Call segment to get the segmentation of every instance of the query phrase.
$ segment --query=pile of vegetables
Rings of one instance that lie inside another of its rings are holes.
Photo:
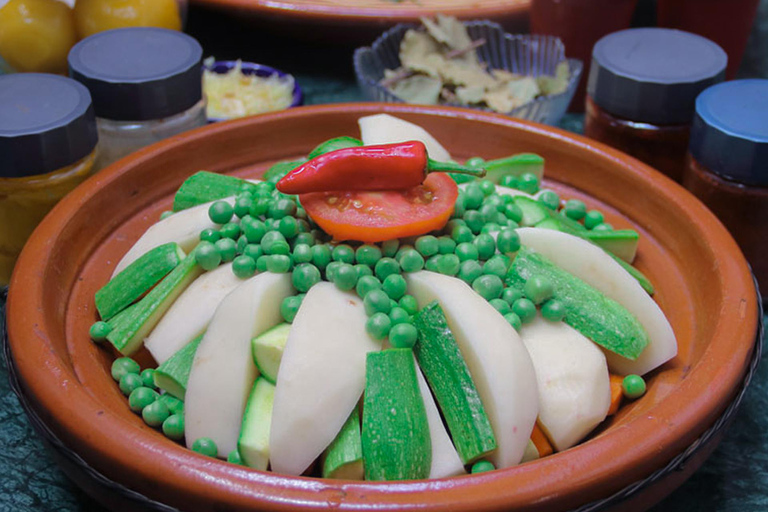
[[[173,211],[151,226],[118,263],[112,278],[94,297],[99,317],[89,335],[121,352],[111,373],[143,421],[200,453],[256,468],[285,474],[373,480],[438,478],[513,466],[575,445],[618,408],[623,396],[634,399],[645,393],[644,375],[675,356],[677,347],[671,327],[651,296],[654,287],[632,265],[639,237],[633,230],[616,230],[579,200],[564,201],[553,191],[540,189],[544,163],[539,155],[525,154],[489,161],[476,157],[460,165],[423,129],[383,114],[360,119],[362,140],[344,136],[321,143],[306,159],[274,164],[260,182],[199,171],[176,192]],[[142,370],[130,356],[145,347],[158,365]]]

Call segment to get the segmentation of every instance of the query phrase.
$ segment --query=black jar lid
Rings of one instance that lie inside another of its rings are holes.
[[[697,162],[709,170],[721,176],[747,185],[768,186],[768,79],[746,79],[726,82],[712,86],[700,94],[696,101],[696,110],[691,131],[690,152]]]
[[[135,27],[105,31],[90,36],[76,44],[70,51],[68,58],[70,76],[84,84],[91,92],[97,117],[120,121],[141,121],[159,119],[181,113],[194,105],[202,99],[202,48],[195,39],[181,32],[159,28]]]
[[[588,93],[594,102],[610,114],[630,120],[661,125],[688,124],[692,120],[696,96],[707,87],[723,80],[728,57],[719,45],[698,35],[678,30],[659,28],[635,28],[612,33],[599,40],[593,48],[591,65],[588,81]]]
[[[0,176],[7,178],[18,178],[46,174],[70,165],[83,158],[93,151],[98,139],[94,113],[89,91],[81,84],[71,79],[56,75],[36,73],[19,73],[0,76]]]

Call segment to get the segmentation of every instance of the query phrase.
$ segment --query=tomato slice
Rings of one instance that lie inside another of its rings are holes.
[[[326,232],[339,241],[350,240],[365,242],[378,242],[392,239],[424,234],[444,227],[453,212],[458,193],[458,185],[445,173],[433,173],[428,175],[424,183],[416,187],[404,190],[367,192],[363,191],[343,191],[307,193],[299,196],[300,202],[312,219]]]

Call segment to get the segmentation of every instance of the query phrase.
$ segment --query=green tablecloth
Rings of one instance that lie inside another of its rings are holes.
[[[758,371],[731,428],[715,453],[691,479],[653,510],[657,511],[706,511],[741,512],[768,510],[768,371],[764,364]],[[190,12],[189,32],[200,39],[208,55],[221,59],[241,58],[275,66],[294,74],[304,91],[307,104],[313,104],[361,100],[351,69],[351,48],[327,46],[315,43],[305,44],[276,37],[238,24],[236,20],[194,7]],[[9,386],[5,362],[0,363],[0,452],[0,511],[50,511],[73,512],[102,509],[67,479],[57,467],[28,422]],[[768,48],[764,48],[767,29],[754,33],[750,45],[763,51],[748,53],[741,74],[768,76]],[[572,131],[581,130],[580,116],[567,116],[561,126]],[[768,26],[768,0],[763,0],[761,22]]]

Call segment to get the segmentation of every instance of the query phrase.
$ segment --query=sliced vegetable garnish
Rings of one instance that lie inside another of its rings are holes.
[[[302,205],[309,215],[323,230],[331,235],[337,240],[355,240],[365,242],[375,242],[423,234],[442,228],[451,216],[458,194],[458,189],[454,181],[445,174],[430,174],[423,184],[404,191],[358,192],[325,192],[302,194],[299,198]]]

